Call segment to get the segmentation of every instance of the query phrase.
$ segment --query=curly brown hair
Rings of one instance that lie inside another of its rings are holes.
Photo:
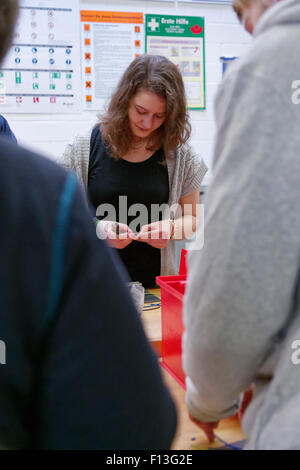
[[[18,12],[18,0],[1,0],[0,3],[0,62],[3,59],[10,45]]]
[[[105,114],[101,116],[101,135],[108,146],[113,157],[118,159],[127,153],[132,143],[133,137],[129,124],[128,111],[131,99],[141,90],[150,91],[166,99],[167,109],[167,116],[165,121],[155,132],[148,143],[148,149],[155,150],[162,147],[166,158],[170,157],[170,152],[185,143],[190,138],[191,128],[187,111],[184,83],[180,71],[172,62],[163,56],[147,55],[141,55],[130,64],[122,77],[112,98]]]

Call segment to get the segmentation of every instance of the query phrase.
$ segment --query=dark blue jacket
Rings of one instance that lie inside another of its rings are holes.
[[[0,201],[0,339],[6,347],[6,364],[0,365],[0,447],[54,449],[167,449],[170,445],[176,428],[176,415],[173,403],[162,381],[158,363],[146,338],[138,315],[125,285],[123,270],[105,243],[97,239],[94,227],[74,176],[67,173],[53,163],[11,144],[0,141],[0,186],[2,190]]]
[[[16,143],[17,143],[17,140],[8,123],[6,119],[1,115],[0,116],[0,136],[8,139]]]

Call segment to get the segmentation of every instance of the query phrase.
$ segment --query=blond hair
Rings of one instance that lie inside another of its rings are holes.
[[[243,9],[250,6],[253,2],[260,4],[264,10],[268,9],[272,4],[276,3],[276,0],[233,0],[232,2],[232,6],[239,19],[240,20],[242,16]]]
[[[249,6],[250,5],[252,0],[233,0],[232,5],[233,8],[239,19],[241,19],[242,16],[242,12],[244,8]]]

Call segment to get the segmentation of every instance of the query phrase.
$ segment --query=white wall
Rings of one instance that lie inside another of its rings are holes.
[[[213,145],[214,130],[213,99],[218,85],[222,77],[222,68],[219,58],[223,56],[232,57],[244,54],[251,40],[250,36],[245,32],[238,22],[231,6],[227,5],[195,4],[178,2],[177,9],[175,4],[171,3],[148,0],[95,0],[81,0],[81,8],[86,9],[120,11],[141,11],[145,13],[170,14],[181,14],[205,17],[206,87],[206,103],[207,109],[203,111],[191,111],[191,120],[193,128],[191,143],[203,157],[210,167]],[[73,138],[75,134],[84,129],[88,129],[96,121],[96,112],[84,111],[79,114],[68,115],[64,114],[43,115],[31,114],[5,114],[20,143],[51,158],[59,158],[68,142]],[[205,181],[205,183],[209,183],[209,174]]]

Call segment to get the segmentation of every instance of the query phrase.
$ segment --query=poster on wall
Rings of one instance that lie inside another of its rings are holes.
[[[147,54],[162,55],[167,57],[178,66],[182,74],[185,86],[188,104],[188,109],[205,109],[205,61],[204,18],[200,17],[147,14],[145,20],[146,42],[145,48]]]
[[[0,112],[10,113],[73,113],[80,112],[81,104],[79,16],[79,0],[30,0],[21,0],[20,5],[20,12],[13,38],[13,43],[2,65],[0,72]]]
[[[135,58],[144,52],[144,20],[143,13],[135,13],[100,11],[81,11],[82,70],[83,84],[84,108],[94,110],[101,110],[112,94],[125,70],[132,61]]]

